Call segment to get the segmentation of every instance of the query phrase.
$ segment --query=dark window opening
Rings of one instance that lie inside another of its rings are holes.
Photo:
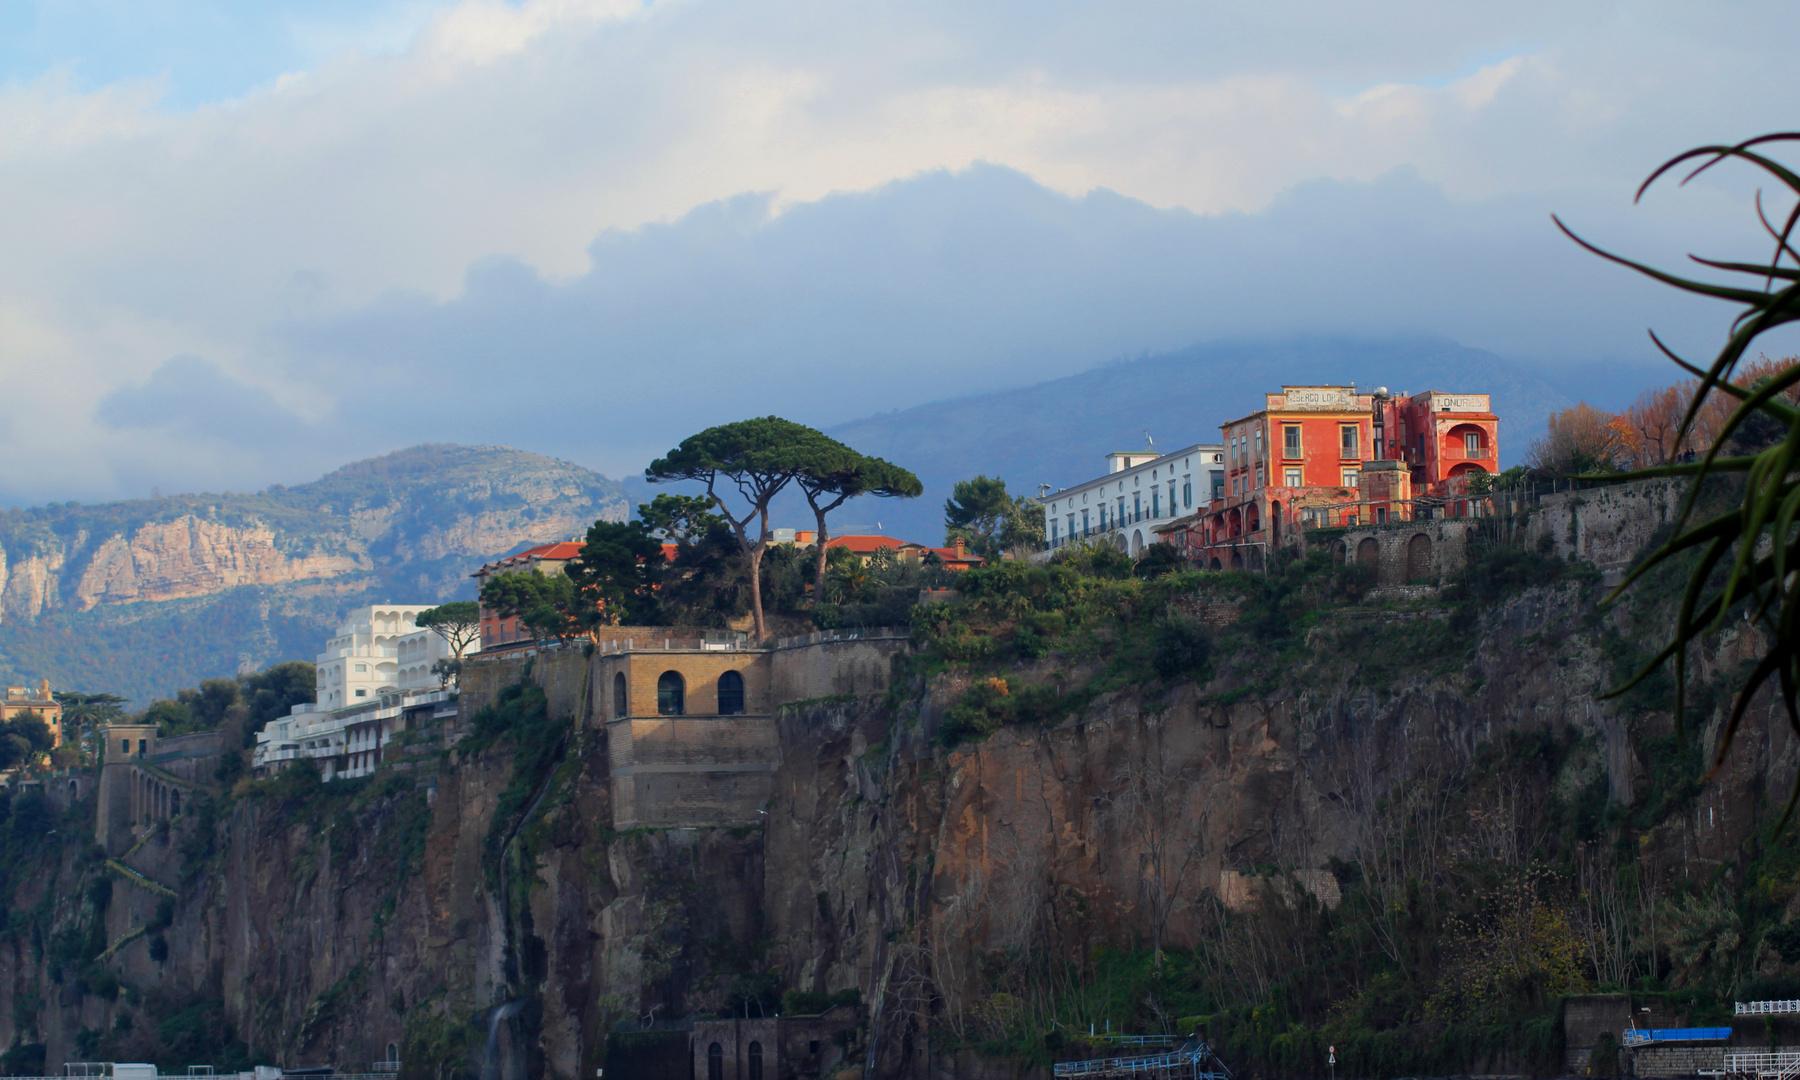
[[[707,1080],[723,1080],[723,1056],[721,1043],[714,1042],[709,1045],[707,1053]]]
[[[677,672],[668,671],[659,676],[657,688],[658,715],[683,715],[685,711],[684,679]]]
[[[738,671],[726,671],[718,679],[718,712],[725,715],[742,714],[745,710],[745,694],[743,678]]]
[[[748,1048],[748,1080],[764,1080],[763,1061],[763,1050],[759,1041],[752,1041]]]
[[[613,701],[615,717],[625,717],[628,712],[627,687],[626,679],[623,673],[616,673],[613,682]]]

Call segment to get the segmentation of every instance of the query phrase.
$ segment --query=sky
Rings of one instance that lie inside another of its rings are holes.
[[[1683,148],[1794,127],[1790,57],[1800,6],[1780,4],[1493,2],[1011,3],[634,0],[320,1],[0,0],[0,503],[88,500],[302,482],[350,460],[424,441],[508,444],[626,475],[701,426],[769,412],[822,426],[941,398],[1035,382],[1200,341],[1301,335],[1438,335],[1504,355],[1562,365],[1653,359],[1647,327],[1699,357],[1714,349],[1733,313],[1719,303],[1684,298],[1583,252],[1554,229],[1552,212],[1606,247],[1677,268],[1687,253],[1766,259],[1743,168],[1631,196],[1648,171]]]

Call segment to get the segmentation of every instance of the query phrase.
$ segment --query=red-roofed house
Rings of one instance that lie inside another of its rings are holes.
[[[826,544],[826,549],[846,548],[867,562],[877,551],[891,550],[897,560],[903,562],[917,562],[934,555],[949,570],[962,570],[982,565],[984,560],[967,552],[965,542],[959,539],[950,547],[937,548],[876,534],[850,534],[831,538]]]
[[[491,576],[508,572],[537,570],[547,575],[562,573],[566,564],[577,557],[583,544],[579,541],[566,541],[540,545],[484,565],[471,575],[477,582],[477,594]],[[531,639],[531,634],[521,626],[519,616],[502,618],[484,606],[480,609],[482,650]]]

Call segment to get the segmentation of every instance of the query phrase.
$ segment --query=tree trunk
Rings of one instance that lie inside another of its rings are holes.
[[[815,549],[815,587],[813,602],[815,608],[824,601],[823,591],[827,562],[826,543],[829,538],[826,523],[826,512],[815,507],[816,526]]]
[[[761,539],[750,547],[750,581],[752,592],[751,600],[754,635],[753,645],[759,645],[763,642],[765,635],[764,613],[760,588],[760,568],[765,545]]]

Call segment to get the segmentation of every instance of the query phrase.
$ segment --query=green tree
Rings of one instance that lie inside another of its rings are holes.
[[[829,539],[827,514],[852,498],[862,495],[890,498],[914,498],[923,493],[922,484],[912,472],[879,458],[867,456],[836,442],[831,446],[822,448],[811,464],[796,480],[814,513],[817,531],[814,558],[814,603],[823,602],[826,579],[826,545]]]
[[[492,576],[482,586],[479,603],[503,617],[518,617],[522,625],[540,640],[547,638],[566,639],[581,635],[586,629],[576,613],[580,598],[574,582],[563,573],[546,575],[536,568],[526,571],[512,571]]]
[[[842,445],[809,427],[771,416],[716,426],[689,437],[667,455],[653,462],[646,470],[646,478],[652,482],[694,481],[704,485],[709,499],[730,526],[741,550],[747,555],[754,631],[758,642],[766,637],[762,590],[762,562],[770,541],[769,506],[778,494]],[[727,506],[722,488],[728,484],[735,489],[745,508],[736,514]]]
[[[979,475],[974,478],[956,483],[950,499],[945,502],[946,543],[961,537],[972,551],[991,562],[1007,549],[1020,553],[1042,544],[1044,535],[1041,506],[1029,496],[1010,496],[1002,479]]]
[[[701,543],[711,530],[726,526],[725,518],[711,512],[713,501],[709,498],[660,492],[649,504],[640,504],[637,509],[638,518],[650,535],[677,546],[678,556]]]
[[[76,745],[89,760],[98,761],[100,756],[98,741],[104,728],[121,720],[126,699],[109,693],[89,694],[71,691],[56,691],[52,696],[63,705],[63,730],[65,743]]]
[[[467,646],[477,640],[480,634],[480,605],[473,601],[455,601],[431,608],[418,614],[414,621],[416,626],[432,631],[442,638],[451,649],[455,660],[460,661]]]
[[[657,603],[655,587],[664,563],[662,544],[642,521],[622,523],[600,520],[591,525],[577,559],[567,565],[565,572],[574,584],[581,601],[574,618],[585,626],[653,621]]]
[[[35,710],[26,710],[0,725],[0,769],[8,769],[32,763],[50,749],[54,740],[49,726]]]

